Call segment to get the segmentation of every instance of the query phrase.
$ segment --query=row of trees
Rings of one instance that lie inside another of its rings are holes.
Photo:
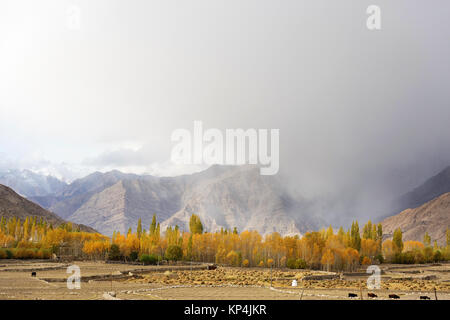
[[[23,222],[14,218],[7,220],[2,218],[0,222],[0,247],[5,248],[0,250],[0,258],[8,257],[25,258],[47,258],[63,244],[80,248],[85,257],[94,259],[131,260],[140,260],[145,263],[156,263],[164,259],[173,261],[180,260],[215,263],[243,267],[266,266],[299,268],[310,268],[330,270],[354,270],[360,266],[385,261],[395,263],[420,263],[444,260],[450,260],[450,231],[447,229],[447,244],[441,247],[426,234],[422,242],[412,241],[403,242],[401,229],[395,230],[392,240],[382,240],[383,232],[381,224],[372,224],[370,220],[361,230],[357,221],[353,222],[351,228],[346,231],[341,227],[336,232],[332,227],[314,232],[309,232],[302,236],[282,236],[276,232],[263,237],[257,231],[244,231],[239,234],[235,227],[233,231],[224,229],[213,233],[205,232],[199,216],[193,214],[190,219],[189,232],[182,232],[178,226],[167,228],[163,234],[155,215],[147,231],[139,220],[135,233],[130,227],[126,235],[116,231],[110,239],[99,234],[81,232],[73,229],[70,223],[55,228],[44,221],[29,217]]]
[[[137,260],[150,263],[156,263],[162,259],[204,262],[246,267],[267,266],[298,268],[312,268],[330,270],[354,270],[360,266],[384,261],[396,263],[419,263],[450,259],[450,231],[447,231],[447,245],[443,247],[429,245],[413,241],[403,242],[401,229],[396,229],[392,240],[383,241],[383,232],[381,224],[372,224],[370,220],[363,228],[362,233],[356,220],[347,232],[341,227],[337,232],[331,227],[315,232],[309,232],[302,236],[282,236],[276,232],[263,237],[257,231],[245,231],[238,233],[235,227],[233,231],[224,229],[213,233],[205,232],[199,217],[194,214],[190,218],[189,232],[182,232],[178,226],[167,228],[165,234],[161,234],[160,226],[154,215],[148,232],[143,228],[140,219],[135,233],[130,228],[126,235],[115,231],[109,249],[107,243],[91,241],[85,244],[85,252],[92,257],[99,258],[108,254],[110,259]]]
[[[95,243],[96,246],[99,243],[104,243],[107,248],[111,247],[107,237],[97,233],[80,232],[79,228],[74,229],[72,223],[62,224],[57,227],[47,223],[44,219],[30,216],[23,221],[14,217],[9,219],[2,217],[0,220],[0,258],[16,258],[20,259],[37,258],[51,258],[53,254],[59,254],[59,248],[63,245],[72,248],[82,248],[87,243]]]

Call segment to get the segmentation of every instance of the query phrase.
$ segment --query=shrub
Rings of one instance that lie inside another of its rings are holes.
[[[410,251],[402,253],[400,253],[396,254],[394,259],[395,263],[404,264],[414,264],[415,262],[415,256],[414,252]]]
[[[375,259],[379,261],[378,262],[381,264],[384,263],[384,259],[385,260],[382,254],[377,254],[379,255],[376,255]]]
[[[160,257],[152,254],[142,254],[139,259],[139,261],[144,263],[146,265],[153,265],[157,264],[158,260],[161,260]]]
[[[244,267],[248,267],[249,265],[249,261],[250,260],[246,259],[242,262],[242,266]]]
[[[36,249],[20,248],[16,248],[15,250],[14,248],[13,254],[14,258],[19,259],[31,259],[36,258],[36,253],[35,255]]]
[[[137,251],[132,251],[129,256],[129,257],[131,261],[136,261],[138,259],[138,255],[139,255]]]
[[[425,262],[425,258],[423,254],[420,250],[415,250],[414,253],[415,257],[414,258],[415,263],[420,264],[424,263]]]
[[[305,269],[307,266],[306,262],[302,259],[301,258],[297,259],[291,258],[287,260],[286,266],[291,269]]]
[[[436,250],[433,257],[434,262],[438,262],[442,260],[442,254],[440,250]]]
[[[424,248],[423,252],[425,261],[426,262],[428,263],[433,261],[433,248],[429,247],[425,247],[427,248]]]
[[[42,257],[44,259],[50,259],[52,255],[51,250],[49,249],[41,249]]]
[[[306,261],[300,258],[296,260],[298,270],[299,269],[305,269],[307,268],[307,264]]]
[[[286,266],[291,269],[297,269],[296,259],[292,258],[289,258],[287,261]]]

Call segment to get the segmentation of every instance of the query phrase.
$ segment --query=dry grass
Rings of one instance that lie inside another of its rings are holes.
[[[352,275],[333,280],[302,280],[303,276],[320,274],[324,272],[305,270],[273,270],[261,268],[236,268],[220,267],[215,270],[177,270],[175,266],[171,271],[150,266],[145,268],[145,272],[136,277],[137,269],[142,267],[119,264],[115,265],[98,262],[74,262],[80,266],[82,276],[108,275],[131,272],[134,276],[120,280],[82,282],[80,290],[68,290],[65,281],[68,277],[65,264],[60,264],[27,261],[10,263],[0,262],[3,266],[0,270],[0,299],[101,299],[104,292],[113,291],[117,292],[117,297],[123,299],[290,299],[327,299],[348,299],[348,292],[361,293],[367,298],[366,277],[359,275]],[[383,267],[386,272],[383,276],[380,289],[375,291],[380,299],[386,299],[390,293],[396,293],[403,299],[417,299],[423,294],[434,297],[434,287],[438,292],[439,299],[450,299],[450,265],[434,266],[416,266],[389,271],[387,265]],[[31,277],[29,270],[38,269],[37,278]],[[424,280],[419,278],[432,275],[437,276],[435,280]],[[298,287],[291,287],[292,279],[297,279]],[[59,279],[59,282],[46,282],[41,279]],[[271,275],[274,289],[270,289]],[[413,270],[418,270],[413,275],[409,272]]]

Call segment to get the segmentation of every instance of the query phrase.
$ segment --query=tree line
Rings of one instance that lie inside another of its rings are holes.
[[[94,259],[103,259],[127,261],[140,261],[147,264],[155,264],[163,260],[176,261],[181,260],[244,267],[272,267],[306,268],[341,271],[354,271],[362,265],[378,263],[421,263],[450,260],[450,229],[446,233],[446,242],[444,246],[440,246],[426,233],[423,241],[403,241],[403,235],[400,229],[395,230],[392,240],[383,240],[383,232],[381,224],[375,225],[369,220],[360,231],[358,221],[354,221],[348,230],[340,228],[336,231],[330,226],[329,228],[306,233],[302,236],[282,236],[276,232],[262,236],[256,231],[243,231],[223,229],[216,232],[206,232],[199,217],[193,213],[189,222],[189,232],[180,230],[178,226],[167,228],[163,233],[155,214],[147,231],[143,226],[140,218],[135,231],[130,228],[125,235],[115,231],[110,239],[102,235],[73,230],[71,223],[63,224],[56,228],[42,220],[30,217],[23,222],[14,218],[7,220],[3,218],[0,222],[0,258],[50,258],[53,253],[58,254],[58,248],[62,244],[80,248],[81,258]]]
[[[199,217],[194,214],[190,217],[189,232],[182,232],[178,226],[166,228],[165,234],[161,232],[159,223],[154,215],[148,231],[143,228],[140,218],[135,232],[130,228],[126,234],[114,232],[109,250],[103,246],[95,246],[95,241],[88,243],[85,249],[90,256],[98,258],[106,256],[113,260],[139,260],[145,263],[157,263],[163,259],[174,261],[180,260],[246,267],[268,267],[311,268],[315,269],[352,271],[363,265],[386,262],[395,263],[421,263],[445,260],[450,260],[450,233],[448,229],[446,246],[431,245],[431,240],[422,242],[402,240],[402,232],[399,228],[394,232],[393,239],[383,241],[383,232],[381,224],[375,225],[369,220],[360,231],[358,221],[353,222],[351,227],[346,232],[341,226],[336,233],[331,226],[327,229],[307,233],[302,236],[282,236],[276,232],[263,236],[256,231],[245,230],[239,234],[236,228],[232,230],[225,229],[215,232],[204,232],[204,228]],[[427,233],[425,239],[429,238]]]
[[[86,242],[91,241],[98,243],[104,243],[107,249],[110,246],[105,244],[109,242],[107,237],[97,233],[80,232],[79,227],[74,228],[72,223],[65,223],[55,227],[51,223],[49,224],[45,219],[29,216],[23,221],[15,217],[7,219],[3,216],[0,220],[0,259],[14,258],[15,259],[47,259],[52,258],[54,254],[59,254],[59,250],[62,245],[71,248],[80,248],[80,253]]]

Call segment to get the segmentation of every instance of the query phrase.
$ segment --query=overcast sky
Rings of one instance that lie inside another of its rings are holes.
[[[118,169],[129,172],[171,175],[194,171],[200,168],[175,166],[169,162],[171,147],[170,135],[177,127],[192,130],[194,120],[202,120],[205,128],[280,128],[280,174],[289,174],[291,184],[306,196],[338,195],[342,200],[336,211],[364,211],[393,196],[403,193],[450,164],[450,2],[446,0],[429,2],[414,0],[381,1],[345,0],[336,1],[264,0],[117,1],[113,0],[66,1],[2,0],[0,4],[0,168],[28,168],[72,179],[96,170]],[[366,28],[366,9],[371,3],[381,7],[382,30],[370,31]],[[73,6],[80,9],[80,29],[73,28]]]

